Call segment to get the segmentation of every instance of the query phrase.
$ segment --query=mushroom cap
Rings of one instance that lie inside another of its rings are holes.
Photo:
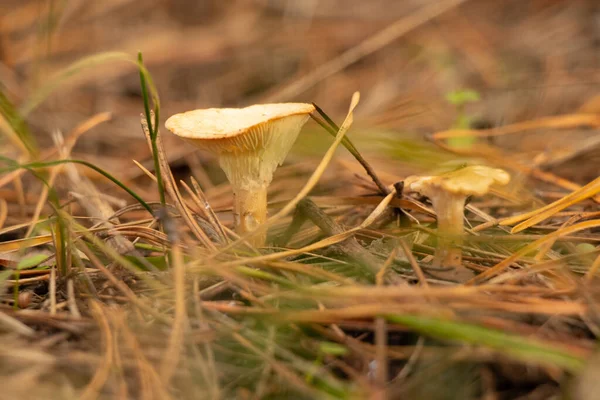
[[[264,146],[273,130],[269,127],[278,121],[289,120],[289,128],[294,128],[294,124],[301,127],[306,121],[306,117],[315,110],[313,104],[301,103],[276,103],[272,104],[260,104],[242,108],[212,108],[195,110],[173,115],[165,123],[166,128],[176,135],[191,142],[197,146],[215,152],[227,151],[238,152],[248,150],[255,150]],[[288,129],[285,131],[292,131],[295,129]]]
[[[494,184],[506,185],[510,180],[510,176],[505,170],[479,165],[474,166],[469,166],[437,176],[411,176],[405,179],[404,184],[404,188],[410,191],[418,192],[431,198],[433,191],[437,191],[440,189],[448,193],[467,196],[472,195],[476,195],[480,196],[486,194],[491,186]]]
[[[315,109],[312,104],[300,103],[257,104],[243,108],[220,108],[201,109],[174,115],[167,119],[165,125],[171,132],[198,147],[210,151],[218,156],[220,165],[233,187],[250,190],[259,187],[264,187],[271,182],[274,171],[284,160],[294,143],[302,127]]]

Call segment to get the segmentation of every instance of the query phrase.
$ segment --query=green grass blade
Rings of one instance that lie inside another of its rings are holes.
[[[547,344],[542,341],[500,331],[468,323],[424,316],[410,315],[387,315],[386,319],[390,322],[401,324],[427,336],[443,340],[458,341],[487,347],[502,352],[522,361],[556,366],[574,372],[582,369],[584,365],[584,359],[571,353],[565,348],[560,348],[551,344]]]
[[[349,138],[346,136],[342,139],[341,143],[355,158],[360,163],[376,185],[381,193],[385,195],[389,194],[390,190],[384,185],[370,165],[364,158]],[[312,119],[316,122],[330,134],[334,137],[336,137],[339,127],[319,106],[314,103],[312,103],[318,113],[325,120],[325,124],[311,114]]]
[[[339,126],[316,104],[312,103],[319,115],[325,120],[326,124],[322,124],[320,120],[314,119],[314,120],[329,133],[334,137],[336,136],[339,130]],[[342,144],[353,156],[362,158],[360,154],[350,139],[346,136],[342,139]]]
[[[124,184],[107,172],[100,168],[86,161],[82,160],[69,159],[44,162],[35,162],[21,165],[5,157],[0,156],[0,160],[10,163],[10,167],[0,168],[0,173],[10,172],[22,168],[32,170],[51,167],[53,166],[70,163],[83,165],[94,170],[105,177],[125,191],[145,208],[148,212],[153,213],[152,208],[138,195]]]
[[[165,192],[159,159],[157,142],[160,105],[159,100],[157,96],[153,96],[154,108],[154,123],[152,123],[151,118],[147,81],[148,73],[144,73],[143,66],[143,57],[141,51],[138,54],[138,62],[140,69],[140,81],[144,107],[144,111],[150,134],[150,136],[155,173],[161,204],[164,206],[166,202],[165,197]]]
[[[17,109],[7,97],[0,86],[0,114],[4,117],[11,127],[28,152],[31,158],[36,158],[39,153],[38,146],[25,121],[19,113]]]

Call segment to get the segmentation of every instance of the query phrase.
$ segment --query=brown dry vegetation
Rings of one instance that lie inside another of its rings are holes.
[[[3,0],[0,4],[0,368],[0,399],[199,399],[317,399],[597,399],[597,336],[600,332],[599,300],[600,238],[600,7],[595,0],[403,0],[229,0],[103,0]],[[347,135],[385,187],[378,187],[362,165],[342,146],[333,154],[333,137],[311,120],[270,187],[270,247],[253,250],[231,233],[231,190],[214,159],[185,145],[163,129],[160,133],[161,174],[167,185],[166,208],[160,207],[152,153],[139,121],[144,108],[136,55],[140,50],[159,97],[160,129],[168,115],[196,108],[285,101],[315,102],[341,125],[354,91],[362,95]],[[392,185],[411,174],[447,171],[465,164],[487,164],[508,170],[512,182],[468,203],[463,265],[479,274],[469,283],[440,280],[430,263],[435,246],[435,215],[424,198],[394,192]],[[106,171],[155,211],[152,215],[128,193],[87,165],[50,162],[67,159],[84,160]],[[447,99],[451,93],[480,97],[460,107]],[[455,138],[465,133],[478,140],[460,148]],[[308,203],[296,196],[313,181]]]

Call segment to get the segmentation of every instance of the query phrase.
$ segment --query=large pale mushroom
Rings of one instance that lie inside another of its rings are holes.
[[[485,195],[493,184],[506,185],[510,180],[510,176],[506,171],[485,166],[469,166],[437,176],[410,176],[404,180],[404,190],[408,192],[417,192],[429,198],[436,212],[438,231],[438,239],[433,264],[435,266],[451,268],[449,273],[437,275],[463,280],[473,276],[472,272],[462,265],[462,251],[460,247],[463,242],[464,212],[465,202],[468,196],[480,196]]]
[[[267,189],[272,180],[274,171],[285,159],[310,113],[314,111],[314,105],[302,103],[257,104],[244,108],[215,108],[194,110],[171,116],[164,124],[171,132],[192,144],[215,154],[233,189],[234,199],[234,222],[237,232],[241,234],[252,231],[267,219]],[[251,237],[250,242],[257,246],[265,245],[266,232]]]

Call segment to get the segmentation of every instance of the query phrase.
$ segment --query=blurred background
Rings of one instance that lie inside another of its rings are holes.
[[[0,82],[10,101],[22,105],[68,66],[86,56],[109,51],[124,51],[133,57],[141,50],[160,95],[162,122],[171,114],[197,108],[246,105],[262,102],[296,101],[315,102],[339,122],[343,117],[352,93],[359,90],[363,97],[351,136],[384,174],[401,175],[399,163],[421,149],[403,145],[403,141],[453,127],[487,128],[552,115],[580,112],[598,112],[600,79],[600,3],[595,0],[450,0],[299,0],[137,0],[3,0],[0,4]],[[77,142],[73,155],[122,174],[133,178],[140,172],[131,162],[132,157],[150,167],[148,149],[138,124],[142,108],[139,77],[134,64],[112,61],[80,69],[66,80],[26,118],[42,147],[52,145],[51,131],[71,132],[77,124],[100,112],[112,112],[112,120],[93,129]],[[562,151],[575,143],[585,143],[569,157],[545,157],[553,161],[543,166],[551,170],[560,167],[562,175],[581,184],[597,176],[598,168],[581,169],[581,162],[598,163],[597,140],[585,145],[591,133],[583,129],[553,132],[538,132],[496,140],[495,144],[519,153],[528,161],[533,153]],[[294,154],[321,156],[330,139],[314,125],[300,140]],[[164,135],[173,167],[192,152],[170,135]],[[202,154],[200,162],[211,162],[210,156]]]

